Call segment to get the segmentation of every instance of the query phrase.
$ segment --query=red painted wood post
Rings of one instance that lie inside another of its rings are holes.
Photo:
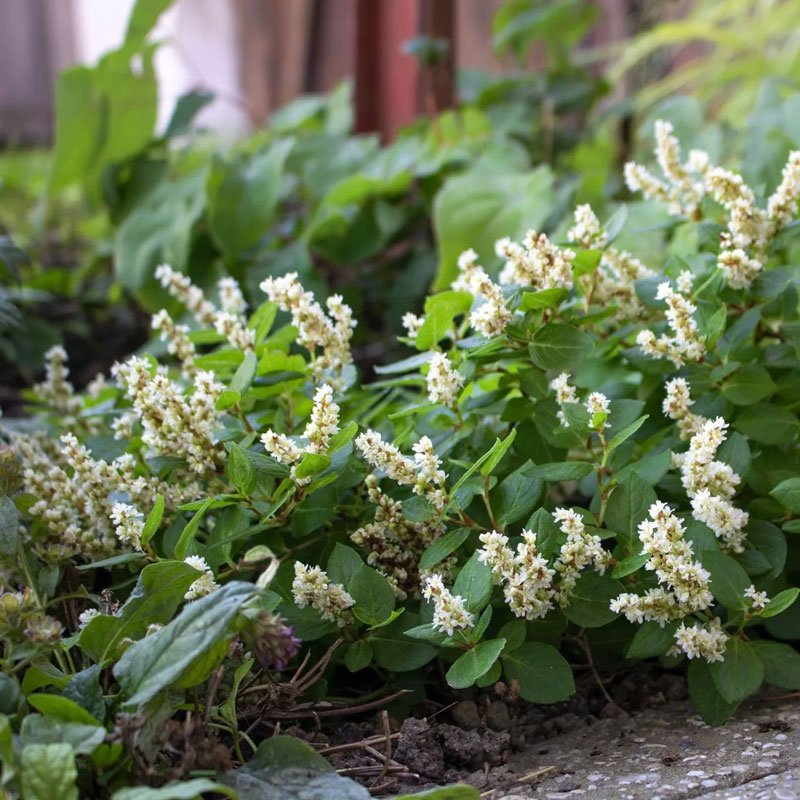
[[[402,44],[420,35],[436,36],[450,39],[451,45],[454,38],[454,0],[356,0],[356,53],[355,86],[356,129],[360,132],[378,131],[383,141],[388,141],[403,127],[425,111],[425,96],[420,66],[414,57],[404,52]],[[450,105],[453,96],[453,52],[430,76],[437,109]]]

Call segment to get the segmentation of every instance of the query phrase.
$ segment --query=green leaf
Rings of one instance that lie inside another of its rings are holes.
[[[642,659],[656,657],[664,654],[674,645],[674,635],[679,625],[678,621],[669,622],[663,628],[657,622],[647,621],[639,626],[627,649],[626,656],[631,659]]]
[[[786,563],[788,549],[785,535],[781,530],[771,523],[751,518],[747,528],[747,543],[765,557],[769,565],[773,577],[778,577],[782,572]]]
[[[305,453],[301,460],[297,465],[295,472],[296,477],[302,479],[309,478],[314,476],[328,468],[331,463],[331,457],[323,453]]]
[[[651,486],[636,472],[632,470],[614,490],[611,495],[607,506],[604,521],[605,526],[624,535],[622,542],[626,550],[637,554],[642,548],[638,538],[638,525],[649,516],[649,508],[657,499],[655,492]]]
[[[768,371],[760,365],[751,364],[743,366],[726,379],[721,388],[722,394],[732,403],[739,406],[747,406],[755,404],[768,397],[775,390],[775,385]]]
[[[644,415],[628,425],[614,435],[608,443],[607,450],[609,454],[615,450],[620,445],[636,433],[650,416]]]
[[[779,642],[763,640],[750,641],[750,647],[757,654],[761,661],[764,669],[764,681],[773,686],[792,691],[800,691],[800,654],[790,645]]]
[[[751,585],[751,580],[743,568],[730,556],[720,551],[701,551],[698,556],[703,567],[708,570],[711,576],[711,591],[718,601],[731,610],[743,610],[749,606],[744,594],[745,590]]]
[[[693,706],[705,722],[711,725],[718,725],[723,723],[735,713],[740,704],[739,702],[728,703],[718,691],[711,675],[710,665],[702,659],[694,659],[689,662],[687,677],[689,694]]]
[[[746,407],[739,415],[733,423],[735,429],[749,438],[762,444],[775,445],[782,445],[794,440],[797,435],[800,423],[795,415],[781,406],[770,404],[760,404]]]
[[[552,482],[569,481],[577,481],[581,479],[592,472],[594,468],[592,464],[585,462],[573,461],[575,462],[565,462],[536,465],[528,469],[528,474],[533,477]]]
[[[602,259],[603,254],[601,250],[582,250],[577,252],[572,263],[573,275],[577,277],[590,274],[596,270]]]
[[[213,93],[207,91],[195,89],[181,95],[177,100],[164,134],[165,139],[174,138],[185,135],[190,131],[192,123],[199,112],[216,99]]]
[[[28,696],[28,703],[42,713],[56,719],[68,722],[74,722],[96,726],[100,724],[98,720],[85,709],[72,700],[64,696],[41,693]]]
[[[418,617],[411,612],[407,612],[390,625],[379,629],[370,636],[369,640],[372,644],[375,660],[378,666],[393,672],[400,672],[416,670],[433,660],[438,652],[437,648],[424,641],[416,641],[405,636],[405,631],[414,629],[418,624]]]
[[[126,44],[142,42],[155,26],[161,14],[172,5],[173,0],[137,0],[129,17],[125,38]]]
[[[738,703],[757,691],[764,679],[764,668],[758,655],[748,643],[734,637],[728,640],[724,661],[711,664],[710,673],[716,689],[725,701],[729,703]]]
[[[426,298],[424,310],[424,322],[419,331],[416,338],[416,345],[418,350],[429,350],[450,331],[455,317],[469,312],[474,299],[470,293],[459,291],[446,291]]]
[[[362,559],[354,549],[340,543],[336,543],[327,564],[327,572],[331,580],[342,585],[349,590],[363,565]]]
[[[67,743],[77,755],[92,754],[103,742],[106,735],[106,729],[95,722],[91,724],[67,721],[53,717],[36,714],[28,714],[23,720],[20,730],[20,738],[24,744],[36,744]]]
[[[456,551],[466,540],[470,534],[470,528],[459,528],[449,532],[433,542],[423,553],[420,559],[419,565],[421,570],[430,570],[452,553]]]
[[[231,380],[229,388],[241,395],[249,388],[256,374],[256,370],[258,365],[258,359],[254,351],[247,351],[241,363],[238,367]]]
[[[208,793],[215,793],[222,794],[235,800],[238,796],[236,792],[229,787],[205,778],[196,778],[185,781],[175,781],[158,788],[142,786],[130,787],[117,790],[112,796],[111,800],[193,800],[204,797]]]
[[[503,527],[529,514],[538,503],[544,487],[542,481],[537,478],[532,478],[530,473],[533,467],[532,462],[528,462],[505,477],[493,491],[491,497],[491,504],[496,514],[497,522]]]
[[[394,608],[395,597],[390,585],[384,576],[373,569],[362,563],[348,587],[349,592],[355,601],[354,612],[357,618],[368,625],[374,625],[381,622],[389,616]]]
[[[625,558],[618,562],[614,568],[611,574],[614,579],[618,579],[634,573],[646,564],[650,560],[650,555],[645,552],[640,554],[632,555]]]
[[[461,784],[454,784],[449,786],[432,789],[417,793],[393,796],[390,800],[479,800],[480,796],[479,790],[472,786]]]
[[[480,474],[485,477],[490,475],[507,453],[514,441],[517,432],[514,428],[504,440],[497,439],[486,455],[480,466]],[[475,469],[467,471],[459,480],[452,492],[454,492]]]
[[[228,457],[226,467],[229,479],[239,493],[244,496],[249,496],[255,487],[256,479],[256,468],[244,449],[234,442],[229,442],[228,447]]]
[[[542,369],[549,370],[565,370],[585,359],[594,347],[592,339],[585,333],[571,325],[560,323],[549,323],[536,331],[529,347],[529,353],[534,364]]]
[[[458,276],[457,261],[460,254],[470,248],[474,248],[482,262],[487,265],[496,260],[494,245],[496,240],[505,236],[520,240],[530,228],[539,229],[551,213],[554,201],[552,174],[547,167],[540,167],[528,173],[486,173],[468,172],[448,179],[435,198],[433,208],[433,222],[439,256],[439,264],[435,286],[438,290],[447,287]]]
[[[800,477],[785,480],[781,482],[770,491],[770,495],[780,502],[786,508],[793,513],[800,514]]]
[[[235,259],[258,242],[268,231],[273,220],[278,201],[284,165],[293,144],[291,140],[278,140],[265,152],[237,156],[227,161],[215,159],[208,177],[206,189],[209,209],[208,219],[212,235],[227,259]]]
[[[165,498],[159,494],[144,524],[141,536],[142,543],[146,545],[150,541],[157,531],[161,523],[165,508]]]
[[[116,647],[123,638],[140,638],[151,624],[166,624],[171,619],[189,587],[199,576],[199,571],[182,561],[161,561],[144,567],[140,573],[136,585],[125,603],[115,617],[102,615],[92,619],[79,634],[78,645],[97,662],[102,663],[115,656]]]
[[[796,588],[790,588],[782,591],[777,594],[770,600],[765,608],[759,612],[759,616],[766,618],[776,616],[784,611],[794,604],[800,594],[800,589]]]
[[[357,672],[367,667],[371,663],[373,656],[372,646],[368,640],[358,640],[350,645],[345,653],[344,662],[348,670],[353,673]]]
[[[178,680],[197,658],[232,635],[231,624],[243,604],[254,596],[253,585],[240,582],[231,582],[205,597],[189,603],[173,621],[163,628],[130,646],[115,666],[113,672],[127,697],[126,704],[141,705]]]
[[[574,694],[575,688],[572,671],[568,663],[554,647],[542,642],[526,642],[512,652],[504,654],[502,658],[505,676],[510,681],[516,680],[519,685],[520,694],[525,700],[535,703],[554,703],[566,700]]]
[[[568,619],[575,624],[587,628],[599,627],[613,621],[619,615],[610,609],[609,605],[611,601],[624,591],[623,585],[619,582],[606,575],[602,576],[592,571],[585,571],[578,580],[572,593],[569,606],[563,610]]]
[[[78,800],[78,790],[76,786],[77,772],[74,753],[70,745],[66,743],[53,743],[49,744],[26,744],[22,750],[21,759],[21,779],[22,794],[25,800]]]
[[[181,533],[175,546],[175,558],[183,560],[189,553],[189,549],[199,529],[200,524],[207,511],[213,506],[215,497],[208,497],[203,502],[190,521],[186,525]]]
[[[523,311],[556,308],[569,296],[569,292],[565,289],[561,288],[551,288],[533,292],[523,292],[521,301],[518,310]]]
[[[505,645],[505,639],[501,638],[482,642],[464,653],[452,664],[446,675],[447,684],[456,689],[463,689],[473,685],[477,679],[488,671],[493,665],[502,652]]]
[[[493,585],[491,569],[479,559],[479,551],[475,551],[468,561],[460,570],[452,589],[453,594],[464,598],[469,611],[475,614],[481,611],[490,600]]]

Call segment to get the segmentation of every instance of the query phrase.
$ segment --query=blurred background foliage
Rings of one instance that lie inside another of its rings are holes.
[[[223,274],[234,275],[253,300],[264,277],[296,270],[306,286],[320,293],[341,292],[360,320],[355,354],[363,367],[390,358],[402,313],[418,309],[428,288],[446,286],[455,275],[457,254],[473,246],[489,269],[497,265],[492,242],[501,236],[520,237],[531,227],[563,235],[573,205],[589,201],[603,219],[625,195],[619,178],[621,165],[646,141],[656,116],[670,118],[686,147],[702,146],[717,160],[742,159],[744,177],[755,186],[775,183],[788,148],[800,146],[800,96],[796,92],[798,32],[789,25],[792,1],[702,0],[679,20],[655,22],[643,13],[640,33],[611,51],[581,46],[599,20],[596,5],[580,0],[506,0],[493,18],[492,45],[508,67],[501,75],[471,70],[458,74],[458,106],[421,117],[384,145],[375,134],[355,134],[351,85],[344,82],[328,95],[303,95],[272,114],[267,125],[230,144],[195,123],[196,116],[213,98],[207,91],[192,91],[179,99],[163,132],[156,129],[158,94],[152,28],[170,0],[139,1],[121,45],[91,66],[74,66],[61,73],[56,90],[55,144],[52,152],[19,150],[0,153],[0,368],[1,403],[13,407],[17,389],[37,375],[44,350],[60,340],[68,346],[78,386],[145,341],[150,313],[172,303],[152,278],[155,265],[165,260],[207,288]],[[660,269],[668,221],[649,206],[633,203],[622,245]],[[414,40],[407,50],[430,68],[447,50],[447,42]],[[684,54],[681,64],[665,73],[666,53]],[[527,67],[533,50],[540,54],[541,68]]]

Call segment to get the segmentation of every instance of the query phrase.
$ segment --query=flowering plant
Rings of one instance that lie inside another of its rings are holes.
[[[422,315],[406,314],[402,342],[417,351],[360,382],[350,345],[356,320],[340,296],[317,300],[292,273],[262,281],[263,303],[250,312],[234,280],[220,280],[213,299],[168,265],[155,274],[184,312],[161,310],[152,320],[160,339],[77,393],[71,385],[64,350],[49,351],[46,378],[28,394],[36,416],[4,425],[0,546],[4,568],[0,750],[7,764],[18,765],[10,730],[19,731],[22,769],[31,766],[47,730],[58,730],[59,763],[76,776],[75,755],[120,772],[145,773],[166,756],[157,723],[188,707],[231,744],[237,762],[256,749],[254,730],[348,670],[381,687],[402,687],[437,659],[452,689],[505,683],[529,702],[556,703],[575,691],[569,655],[595,668],[657,657],[666,668],[686,665],[691,699],[706,721],[721,722],[763,684],[800,690],[798,594],[800,479],[797,365],[800,334],[795,213],[800,192],[800,154],[790,153],[780,184],[765,202],[736,175],[694,150],[685,163],[669,123],[658,123],[656,154],[663,178],[634,163],[624,170],[628,184],[676,217],[664,232],[695,231],[695,252],[648,265],[616,242],[625,225],[624,204],[605,224],[584,204],[561,239],[531,230],[522,242],[497,241],[498,277],[487,267],[491,253],[463,252],[452,286],[427,298]],[[204,752],[174,774],[221,766]],[[296,657],[305,648],[317,655],[312,668]]]

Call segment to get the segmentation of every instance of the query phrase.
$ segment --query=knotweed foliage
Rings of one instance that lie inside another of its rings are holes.
[[[507,683],[527,701],[562,701],[574,693],[571,660],[591,650],[601,667],[657,657],[665,667],[686,666],[694,706],[707,721],[721,722],[763,684],[800,690],[798,579],[800,575],[799,312],[796,211],[800,189],[800,152],[790,153],[780,183],[769,195],[695,150],[685,160],[669,123],[655,125],[658,175],[635,163],[624,169],[629,188],[664,206],[693,244],[683,255],[646,264],[614,243],[625,226],[625,205],[603,224],[589,205],[579,205],[562,238],[531,230],[521,242],[497,241],[499,269],[464,251],[451,287],[427,297],[423,314],[407,313],[401,340],[413,352],[399,362],[358,371],[350,345],[357,321],[341,297],[316,298],[292,273],[262,281],[262,303],[251,309],[231,277],[206,294],[167,264],[155,273],[177,304],[153,316],[154,342],[78,393],[70,383],[66,352],[50,350],[44,381],[30,390],[31,419],[4,421],[0,537],[5,590],[0,597],[0,630],[4,652],[0,744],[12,764],[11,729],[25,743],[67,741],[69,765],[77,754],[123,772],[149,768],[155,732],[145,726],[192,706],[231,740],[239,757],[255,744],[240,725],[238,700],[272,687],[261,714],[280,707],[282,678],[310,647],[333,695],[347,670],[396,687],[436,660],[453,689]]]

